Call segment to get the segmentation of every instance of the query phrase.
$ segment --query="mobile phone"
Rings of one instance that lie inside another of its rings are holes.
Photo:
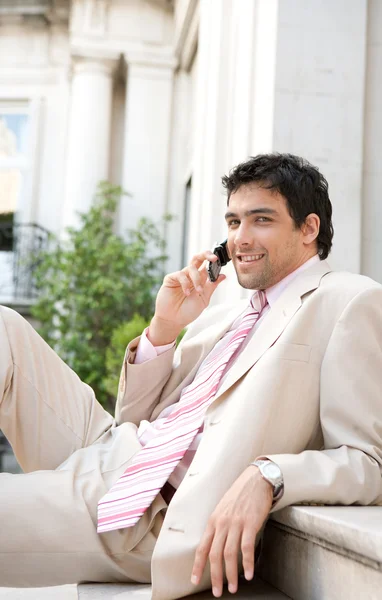
[[[224,266],[231,260],[228,254],[227,247],[227,239],[220,244],[215,246],[212,252],[218,257],[218,260],[214,262],[209,262],[207,268],[208,275],[211,282],[215,282],[218,278],[221,270],[221,267]]]

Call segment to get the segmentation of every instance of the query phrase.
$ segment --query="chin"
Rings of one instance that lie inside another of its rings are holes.
[[[237,276],[238,281],[239,285],[245,289],[256,290],[260,289],[264,289],[262,286],[261,281],[257,280],[255,280],[251,277],[247,277]]]

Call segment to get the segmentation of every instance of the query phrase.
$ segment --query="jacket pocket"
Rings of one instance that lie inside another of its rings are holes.
[[[302,344],[298,344],[281,342],[277,342],[270,350],[271,355],[272,353],[272,358],[274,358],[292,361],[309,362],[311,354],[312,347],[308,345]]]

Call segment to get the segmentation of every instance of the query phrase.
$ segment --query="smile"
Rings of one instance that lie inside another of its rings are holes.
[[[257,261],[264,257],[264,254],[255,254],[253,255],[242,255],[237,257],[239,261],[239,262],[248,263]]]

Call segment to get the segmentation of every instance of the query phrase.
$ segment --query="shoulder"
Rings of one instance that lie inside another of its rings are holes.
[[[321,276],[317,286],[312,290],[301,296],[303,308],[298,318],[307,319],[320,322],[327,331],[333,330],[338,322],[344,319],[353,319],[355,324],[359,324],[360,320],[365,319],[373,321],[377,320],[382,323],[382,285],[368,277],[348,272],[328,271]]]
[[[317,290],[318,295],[335,303],[346,305],[354,300],[357,301],[362,301],[363,298],[370,298],[381,299],[382,289],[382,285],[374,280],[364,275],[354,274],[349,272],[331,271],[322,277],[320,284]]]
[[[377,321],[382,324],[382,285],[370,278],[366,276],[345,272],[338,272],[332,271],[323,277],[317,292],[317,298],[325,309],[326,314],[335,321],[349,318],[358,322],[362,319]]]
[[[372,289],[382,289],[382,285],[369,277],[344,271],[329,271],[321,280],[321,286],[326,291],[332,291],[340,289],[340,290],[356,294],[365,290]]]

